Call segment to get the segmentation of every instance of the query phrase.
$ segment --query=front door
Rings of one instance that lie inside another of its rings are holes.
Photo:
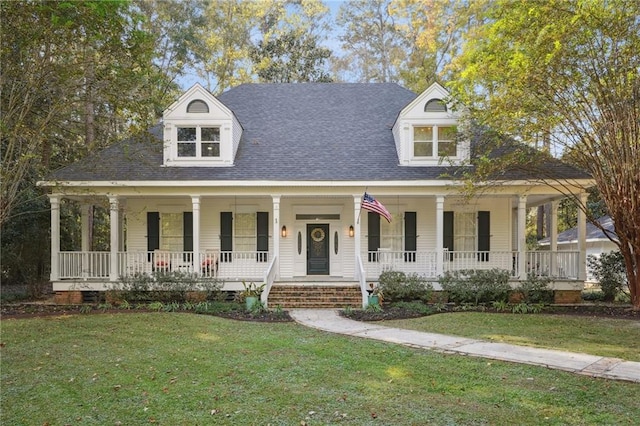
[[[329,275],[329,224],[307,224],[307,275]]]

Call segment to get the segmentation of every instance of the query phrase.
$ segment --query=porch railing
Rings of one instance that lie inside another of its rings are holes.
[[[169,271],[198,272],[204,276],[235,280],[262,280],[273,259],[273,254],[268,252],[230,252],[200,253],[200,259],[194,263],[193,252],[118,252],[118,276],[131,275],[138,273],[150,274],[155,271]],[[438,252],[416,251],[369,251],[361,261],[363,272],[358,271],[360,280],[376,280],[384,270],[394,270],[421,275],[427,278],[437,278]],[[60,252],[58,256],[59,279],[107,280],[110,276],[110,252]],[[461,252],[443,252],[442,266],[444,272],[465,269],[489,269],[496,268],[510,271],[512,277],[519,277],[518,264],[519,254],[515,252],[477,252],[473,251]],[[577,279],[579,275],[579,251],[535,251],[525,253],[525,272],[557,279]]]

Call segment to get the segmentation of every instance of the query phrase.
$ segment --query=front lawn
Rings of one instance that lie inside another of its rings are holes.
[[[385,321],[385,326],[402,328],[474,338],[507,343],[579,352],[640,362],[640,321],[634,320],[597,317],[563,315],[494,313],[468,312],[453,313],[439,314],[413,319]]]
[[[291,323],[253,323],[187,313],[131,313],[123,314],[82,315],[2,320],[1,424],[6,425],[150,424],[181,425],[213,424],[232,425],[315,425],[338,424],[358,425],[471,424],[632,424],[640,415],[637,399],[638,385],[590,378],[536,367],[431,352],[357,338],[329,334]]]

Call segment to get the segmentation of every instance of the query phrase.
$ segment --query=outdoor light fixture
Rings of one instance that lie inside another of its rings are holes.
[[[286,238],[287,234],[287,231],[286,226],[282,226],[281,232],[281,236],[284,238]]]
[[[354,229],[353,225],[350,225],[349,230],[349,237],[354,237]]]

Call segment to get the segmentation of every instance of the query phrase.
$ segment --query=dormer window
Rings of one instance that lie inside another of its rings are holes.
[[[177,151],[178,157],[189,157],[193,158],[206,157],[220,157],[220,127],[215,127],[193,126],[191,127],[177,127]]]
[[[198,99],[190,102],[187,107],[187,113],[209,113],[209,108],[207,103],[202,100]]]
[[[447,112],[447,107],[445,102],[440,99],[431,99],[426,103],[424,108],[424,112]]]
[[[456,126],[421,126],[417,125],[413,127],[413,153],[414,157],[422,158],[445,157],[457,157]]]

